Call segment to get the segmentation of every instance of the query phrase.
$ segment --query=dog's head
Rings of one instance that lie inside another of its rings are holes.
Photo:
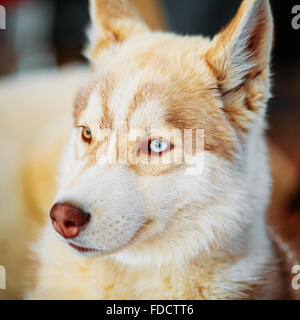
[[[248,173],[262,168],[258,160],[263,152],[261,145],[266,101],[269,96],[269,67],[272,37],[272,19],[268,0],[245,0],[231,23],[211,40],[203,37],[178,36],[170,33],[151,32],[138,15],[134,8],[125,0],[94,0],[90,2],[92,25],[90,32],[90,44],[87,52],[92,68],[90,79],[77,97],[74,110],[74,128],[63,159],[56,202],[50,213],[54,227],[72,247],[83,253],[90,254],[112,253],[124,259],[134,252],[155,257],[155,251],[166,257],[175,253],[182,258],[186,254],[196,254],[213,246],[224,247],[237,238],[249,219],[244,209],[247,187],[253,186]],[[260,166],[253,169],[253,163]]]

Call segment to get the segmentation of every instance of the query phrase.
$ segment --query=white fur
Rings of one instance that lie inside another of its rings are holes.
[[[93,62],[97,70],[95,78],[118,73],[118,81],[113,87],[108,104],[114,120],[113,129],[109,136],[109,146],[103,145],[97,150],[95,163],[87,167],[90,158],[85,155],[89,147],[81,138],[81,130],[75,127],[70,138],[62,163],[56,202],[72,202],[92,215],[90,223],[78,236],[70,240],[63,239],[65,244],[72,243],[95,251],[84,254],[101,263],[105,255],[124,268],[153,268],[153,274],[159,278],[159,270],[168,265],[170,269],[177,267],[183,270],[196,258],[203,264],[233,257],[240,257],[229,265],[224,263],[225,269],[216,271],[212,278],[218,282],[215,292],[227,292],[230,297],[241,297],[249,286],[262,282],[268,271],[263,268],[272,258],[273,253],[265,225],[265,213],[270,193],[270,176],[266,143],[264,138],[266,101],[269,97],[269,87],[267,83],[264,99],[258,104],[259,112],[251,114],[247,134],[239,134],[229,125],[235,150],[233,159],[229,160],[212,152],[201,150],[194,158],[200,165],[200,174],[187,174],[194,164],[188,163],[165,174],[151,175],[138,174],[130,166],[123,163],[110,163],[111,155],[116,143],[115,136],[120,126],[124,123],[136,92],[144,80],[170,85],[176,84],[171,64],[167,73],[162,63],[157,64],[164,72],[151,70],[149,66],[137,67],[136,61],[130,59],[136,52],[141,52],[139,39],[144,41],[143,51],[171,40],[180,46],[181,41],[195,49],[195,39],[188,40],[168,34],[150,33],[143,38],[136,35],[122,44],[114,44],[102,52]],[[229,44],[220,54],[228,66],[227,89],[232,89],[240,85],[243,78],[255,64],[245,48],[257,21],[256,16],[263,1],[250,1],[249,6]],[[166,121],[167,99],[151,98],[139,104],[129,121],[129,136],[133,129],[141,129],[147,137],[148,131],[162,129]],[[164,53],[183,66],[182,81],[186,80],[193,84],[197,75],[208,85],[214,83],[208,67],[201,59],[194,61],[204,50],[200,45],[194,54],[184,52],[181,56],[175,49]],[[100,140],[100,129],[97,125],[103,112],[101,98],[94,89],[90,96],[87,105],[80,118],[91,129],[94,138]],[[224,112],[222,120],[227,121],[220,93],[211,100]],[[48,248],[50,238],[49,225],[45,230],[41,246]],[[210,45],[207,39],[201,39],[207,50],[213,47],[218,40],[217,36]],[[43,253],[45,261],[56,266],[61,262],[51,261]],[[97,39],[103,34],[101,27],[96,31]],[[163,75],[156,80],[156,72]],[[82,287],[88,287],[89,283],[83,283]],[[194,73],[199,68],[203,73]],[[99,20],[93,15],[94,23]],[[270,43],[266,54],[270,53]]]

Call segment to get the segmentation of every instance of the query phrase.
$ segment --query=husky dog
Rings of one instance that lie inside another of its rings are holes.
[[[48,223],[35,247],[36,259],[35,272],[26,296],[30,299],[267,299],[284,297],[283,282],[277,250],[269,235],[265,220],[265,213],[269,200],[271,182],[268,161],[268,153],[264,136],[266,104],[270,96],[270,66],[273,32],[272,14],[268,0],[244,0],[232,22],[211,40],[198,36],[183,36],[167,33],[150,31],[127,0],[90,0],[90,11],[92,24],[89,34],[90,42],[87,52],[92,68],[89,80],[79,93],[74,106],[74,126],[62,160],[58,189]],[[187,131],[192,143],[185,149]],[[180,154],[185,154],[181,161],[175,161]]]

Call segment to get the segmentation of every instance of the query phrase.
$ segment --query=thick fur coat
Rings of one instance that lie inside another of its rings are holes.
[[[88,226],[75,237],[66,239],[55,231],[49,220],[34,248],[36,255],[26,296],[30,299],[254,299],[282,298],[285,293],[278,253],[268,233],[265,220],[271,184],[268,161],[268,153],[264,136],[266,107],[270,94],[270,64],[273,33],[271,9],[268,0],[244,0],[233,21],[211,40],[203,37],[180,36],[169,33],[151,32],[127,0],[91,0],[90,5],[92,24],[87,52],[92,68],[89,79],[78,95],[74,108],[74,126],[62,160],[55,203],[71,203],[92,215]],[[189,155],[195,163],[203,160],[202,174],[191,174],[191,164],[185,161],[181,163],[157,163],[152,159],[146,164],[125,161],[112,164],[111,155],[121,137],[120,126],[125,125],[128,135],[125,155],[135,153],[138,141],[130,134],[138,128],[142,144],[150,139],[149,135],[162,137],[164,130],[175,129],[175,143],[167,152],[160,154],[160,159],[180,153],[184,147],[180,135],[185,129],[202,129],[204,134],[203,148],[195,149]],[[86,127],[92,135],[88,140],[84,136]],[[102,131],[107,129],[111,130],[104,140]]]

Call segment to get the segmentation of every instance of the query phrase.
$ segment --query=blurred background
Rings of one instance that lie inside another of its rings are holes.
[[[273,193],[268,218],[270,223],[295,254],[293,258],[299,262],[300,254],[300,29],[296,30],[292,27],[292,20],[295,15],[291,13],[293,7],[300,4],[300,0],[271,0],[275,23],[275,38],[273,68],[273,97],[269,103],[268,115],[269,121],[268,137],[270,148],[272,172],[274,180]],[[6,30],[0,30],[0,92],[2,101],[8,80],[14,95],[18,95],[20,91],[11,82],[36,72],[62,70],[67,67],[87,64],[82,54],[86,40],[85,31],[89,21],[87,0],[0,0],[0,4],[6,8]],[[132,0],[142,16],[152,29],[170,30],[182,34],[212,36],[231,20],[240,4],[238,0]],[[38,173],[40,182],[42,178],[47,184],[47,178],[44,173]],[[40,80],[36,78],[32,82],[33,88]]]

